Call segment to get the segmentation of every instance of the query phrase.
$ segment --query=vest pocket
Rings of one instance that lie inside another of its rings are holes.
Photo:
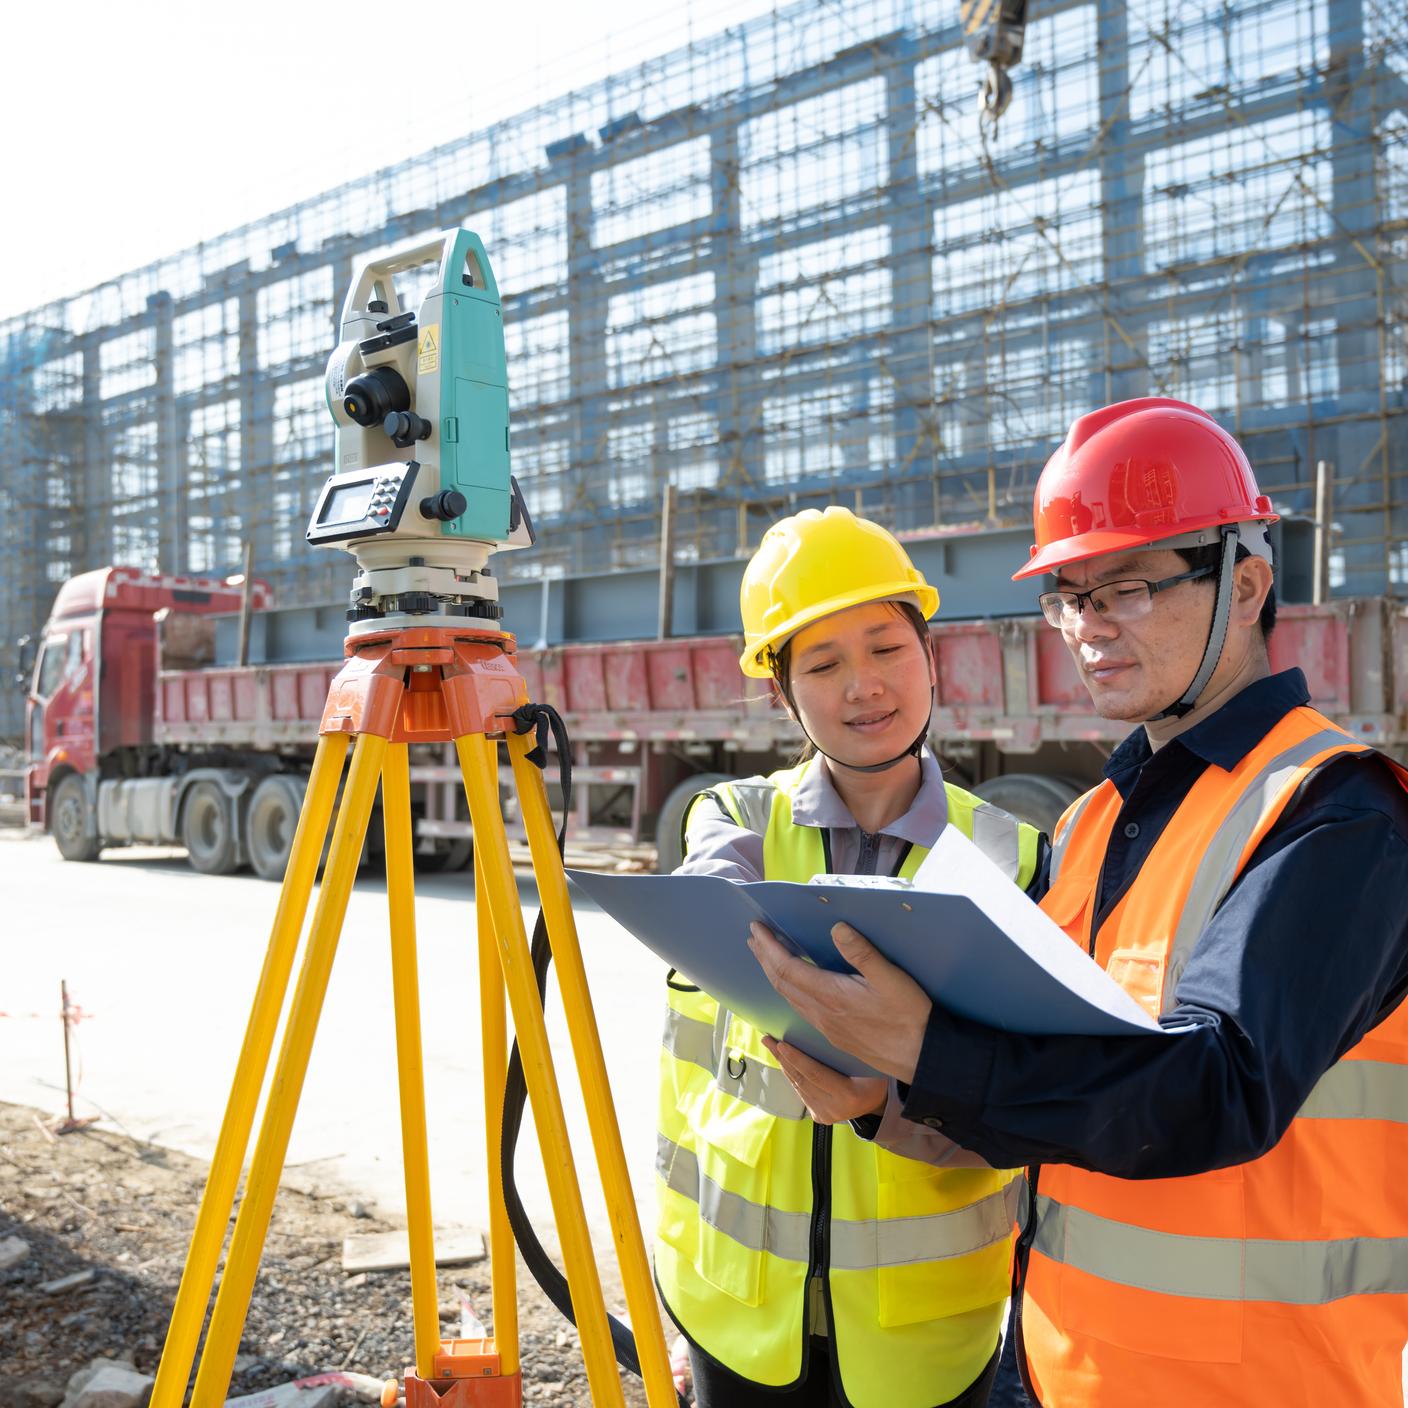
[[[708,1283],[742,1303],[755,1307],[763,1301],[771,1158],[770,1140],[777,1117],[741,1102],[712,1086],[691,1109],[690,1118],[699,1167],[699,1230],[696,1269]]]
[[[1088,941],[1090,916],[1087,912],[1093,907],[1098,876],[1078,876],[1063,870],[1056,885],[1039,901],[1039,907],[1076,942],[1084,946]]]
[[[1011,1260],[1008,1243],[969,1256],[950,1266],[930,1262],[881,1267],[877,1273],[878,1324],[885,1329],[948,1318],[988,1306],[1000,1305],[1009,1293]]]
[[[940,1169],[877,1149],[879,1163],[877,1187],[877,1248],[880,1262],[876,1274],[878,1324],[887,1328],[941,1319],[1002,1302],[1009,1294],[1012,1221],[1001,1198],[1006,1176],[989,1170]],[[893,1254],[895,1238],[902,1238],[907,1259],[902,1261]]]
[[[1160,943],[1153,946],[1127,947],[1114,950],[1110,956],[1106,970],[1109,976],[1125,990],[1152,1018],[1157,1019],[1160,1014],[1164,976],[1164,962],[1167,945]]]

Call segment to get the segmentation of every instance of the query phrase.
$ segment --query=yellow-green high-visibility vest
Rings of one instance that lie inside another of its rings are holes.
[[[979,1376],[995,1348],[1009,1286],[1010,1242],[1022,1179],[1017,1171],[938,1168],[891,1153],[857,1136],[850,1126],[816,1126],[753,1028],[672,973],[662,1047],[657,1162],[656,1278],[672,1318],[697,1348],[744,1379],[781,1388],[804,1374],[813,1296],[825,1296],[825,1318],[845,1396],[855,1408],[929,1408],[959,1395]],[[719,786],[709,793],[737,824],[763,836],[766,878],[804,882],[827,868],[824,832],[792,821],[792,800],[813,759],[799,767]],[[1025,888],[1037,865],[1038,832],[961,789],[947,785],[949,821]],[[927,851],[913,847],[898,874],[911,877]]]

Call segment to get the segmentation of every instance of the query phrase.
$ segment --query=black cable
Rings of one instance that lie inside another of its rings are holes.
[[[514,1238],[535,1281],[568,1322],[577,1326],[568,1281],[543,1247],[521,1201],[515,1181],[515,1157],[527,1092],[519,1046],[516,1037],[510,1053],[504,1090],[501,1135],[501,1177],[505,1206]],[[564,721],[552,705],[527,704],[512,715],[519,732],[535,732],[535,746],[526,756],[540,769],[546,768],[549,733],[556,745],[562,794],[562,823],[555,836],[560,857],[564,853],[566,820],[571,804],[571,761],[570,742]],[[539,998],[545,1003],[546,981],[551,955],[544,914],[540,904],[530,949]],[[616,1359],[620,1366],[641,1377],[639,1358],[632,1329],[608,1313],[608,1321]],[[677,1393],[679,1408],[687,1408],[689,1400]]]

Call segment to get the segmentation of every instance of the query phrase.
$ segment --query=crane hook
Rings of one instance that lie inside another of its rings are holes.
[[[1013,83],[1005,67],[991,62],[984,74],[981,87],[980,108],[982,117],[989,122],[995,124],[1009,106],[1013,91]]]

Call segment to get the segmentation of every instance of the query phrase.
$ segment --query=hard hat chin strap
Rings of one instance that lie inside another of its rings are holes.
[[[1216,580],[1216,599],[1207,641],[1201,662],[1190,684],[1179,699],[1157,714],[1150,716],[1149,722],[1172,718],[1182,718],[1192,711],[1208,683],[1221,657],[1229,623],[1232,594],[1235,586],[1234,564],[1239,540],[1239,525],[1234,524],[1221,529],[1222,549]]]

